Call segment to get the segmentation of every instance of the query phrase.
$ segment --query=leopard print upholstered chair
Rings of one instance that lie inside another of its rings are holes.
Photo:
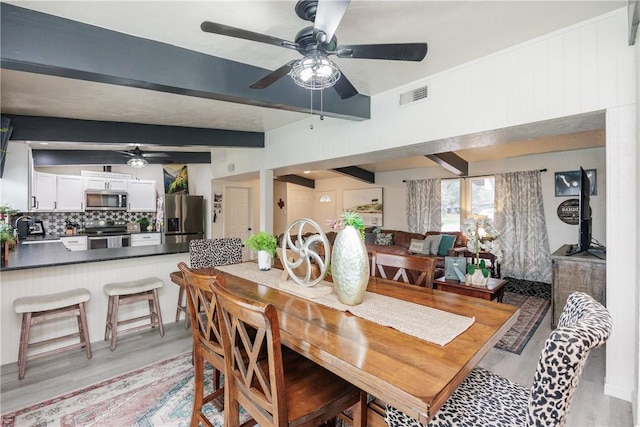
[[[575,292],[570,295],[562,313],[556,330],[552,331],[544,346],[534,377],[533,386],[529,389],[480,367],[474,369],[432,419],[428,426],[565,426],[571,401],[590,350],[604,344],[610,335],[612,324],[610,313],[603,306],[585,293]],[[400,411],[387,404],[385,420],[389,427],[420,426],[418,422]]]
[[[242,262],[242,243],[240,238],[218,238],[216,239],[194,239],[189,242],[190,268],[195,270],[208,267],[212,267],[240,263]],[[185,313],[185,329],[189,327],[189,317],[187,313],[187,306],[184,298],[185,294],[185,288],[181,286],[179,291],[176,314],[176,323],[180,320],[181,313]]]

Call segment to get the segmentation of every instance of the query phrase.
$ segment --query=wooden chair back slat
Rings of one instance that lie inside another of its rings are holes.
[[[384,267],[389,267],[397,270],[391,280],[407,283],[419,286],[431,287],[433,281],[436,263],[436,259],[432,257],[405,255],[401,255],[373,252],[371,259],[371,270],[373,274],[377,271],[380,277],[387,279],[387,273]],[[407,271],[415,272],[416,280],[412,284]]]

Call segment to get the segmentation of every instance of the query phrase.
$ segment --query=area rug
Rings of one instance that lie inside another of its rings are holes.
[[[58,427],[93,426],[112,426],[123,427],[130,426],[153,427],[168,426],[177,427],[190,425],[193,397],[193,367],[191,363],[191,353],[186,353],[95,384],[13,412],[2,415],[2,426]],[[213,405],[206,405],[206,414],[215,426],[223,426],[223,415],[217,412]],[[211,367],[206,368],[210,371],[205,374],[205,387],[211,390]],[[241,422],[248,418],[242,409]]]
[[[550,299],[513,292],[504,292],[503,303],[514,305],[520,308],[520,315],[515,325],[510,328],[495,346],[496,348],[517,354],[521,353],[535,332],[542,320],[545,316],[550,305]]]

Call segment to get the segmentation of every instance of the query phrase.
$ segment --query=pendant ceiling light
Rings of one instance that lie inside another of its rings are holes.
[[[145,167],[148,163],[144,158],[140,157],[134,157],[130,159],[127,162],[128,165],[134,168],[141,168]]]

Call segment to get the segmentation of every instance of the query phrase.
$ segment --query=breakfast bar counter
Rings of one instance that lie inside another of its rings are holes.
[[[48,267],[66,265],[116,260],[145,257],[172,254],[189,253],[189,243],[180,243],[146,246],[88,250],[84,251],[70,251],[59,241],[43,242],[35,244],[28,244],[22,243],[16,248],[10,251],[8,262],[0,267],[1,272],[7,271]]]
[[[170,273],[175,271],[179,262],[189,262],[188,244],[172,244],[77,251],[68,251],[61,242],[21,245],[10,252],[9,261],[0,269],[0,322],[2,326],[0,338],[3,344],[0,350],[0,365],[15,362],[18,356],[21,318],[12,308],[14,299],[21,297],[50,294],[80,288],[87,288],[92,293],[86,307],[88,328],[91,342],[101,342],[104,338],[108,301],[108,297],[103,290],[104,284],[156,277],[165,283],[159,290],[160,305],[164,323],[174,321],[179,288],[170,281]],[[70,318],[53,321],[36,327],[32,330],[32,338],[36,340],[45,339],[78,331],[75,319]],[[148,304],[138,303],[121,307],[119,316],[126,318],[148,314]]]

